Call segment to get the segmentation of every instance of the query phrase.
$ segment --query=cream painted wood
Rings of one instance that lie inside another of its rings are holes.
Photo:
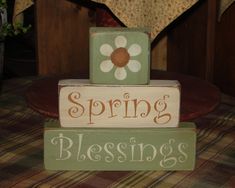
[[[166,80],[151,80],[149,85],[98,85],[90,84],[88,80],[72,79],[74,80],[61,80],[59,83],[59,110],[60,122],[62,127],[110,127],[108,128],[117,127],[177,127],[179,122],[180,102],[180,84],[178,81]]]

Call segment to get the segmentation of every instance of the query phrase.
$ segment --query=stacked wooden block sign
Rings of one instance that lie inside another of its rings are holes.
[[[50,122],[46,123],[44,138],[44,152],[45,168],[51,170],[167,170],[193,170],[195,161],[195,155],[196,133],[194,124],[189,122],[179,123],[180,113],[180,83],[175,80],[150,80],[150,42],[148,33],[144,30],[138,29],[116,28],[90,28],[90,80],[82,80],[78,79],[62,80],[59,83],[59,113],[60,125]]]

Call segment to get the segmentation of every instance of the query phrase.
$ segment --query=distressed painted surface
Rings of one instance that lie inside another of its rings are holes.
[[[150,76],[150,45],[149,34],[143,30],[138,29],[120,28],[100,28],[96,27],[90,29],[90,79],[91,83],[114,84],[148,84]]]
[[[160,80],[151,80],[149,85],[100,85],[89,84],[89,80],[83,80],[75,79],[73,80],[61,80],[59,83],[59,112],[60,122],[62,127],[111,127],[109,128],[118,127],[177,127],[179,122],[180,104],[180,85],[178,81]]]
[[[195,165],[196,135],[195,127],[194,123],[181,123],[179,128],[146,128],[142,129],[124,128],[111,129],[103,128],[93,128],[89,129],[83,128],[57,128],[51,123],[47,123],[44,135],[44,158],[45,168],[49,170],[193,170]],[[55,128],[48,128],[50,126]]]

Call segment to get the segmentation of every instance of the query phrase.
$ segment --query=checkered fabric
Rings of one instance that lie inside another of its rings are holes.
[[[103,188],[119,188],[123,187],[146,188],[157,187],[161,188],[174,187],[187,188],[192,187],[197,188],[235,187],[235,133],[235,100],[231,99],[224,101],[212,112],[207,115],[194,120],[197,126],[197,152],[196,167],[194,171],[175,171],[171,172],[165,171],[129,171],[125,172],[82,171],[45,171],[43,164],[43,129],[44,121],[57,121],[43,116],[32,110],[28,107],[24,97],[24,94],[27,88],[32,82],[33,78],[12,79],[4,81],[3,89],[0,96],[0,186],[5,188],[10,187],[60,187]]]

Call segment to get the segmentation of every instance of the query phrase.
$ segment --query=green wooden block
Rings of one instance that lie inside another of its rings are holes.
[[[193,170],[195,165],[196,136],[196,132],[194,123],[181,123],[179,128],[118,128],[114,129],[102,128],[56,128],[59,124],[46,123],[46,127],[44,134],[44,160],[45,168],[49,170],[88,170],[117,171],[148,170],[165,170],[169,171],[176,170]]]
[[[146,29],[122,28],[112,28],[94,27],[90,29],[90,79],[91,83],[114,84],[148,84],[150,76],[150,42],[149,35]]]

